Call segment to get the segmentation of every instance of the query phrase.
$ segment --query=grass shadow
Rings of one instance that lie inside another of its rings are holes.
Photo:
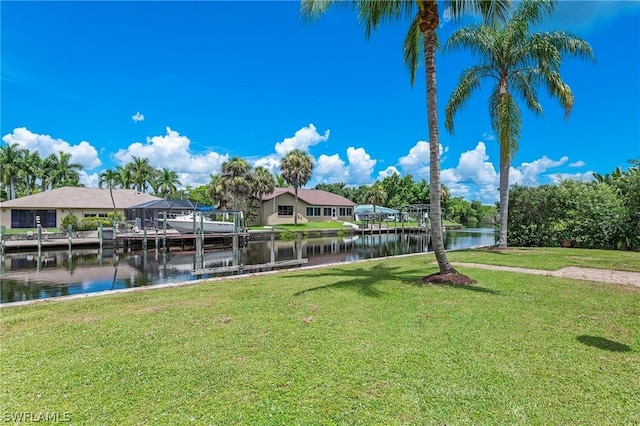
[[[598,336],[580,335],[576,339],[583,344],[605,350],[616,352],[629,352],[633,350],[627,345]]]
[[[483,293],[497,295],[502,295],[503,293],[492,289],[475,285],[458,285],[446,283],[442,284],[431,284],[437,286],[444,287],[457,290],[461,290],[473,292]],[[427,284],[419,283],[420,286],[424,286]]]
[[[345,268],[326,270],[322,272],[322,277],[327,277],[332,276],[336,277],[337,282],[318,286],[310,288],[294,293],[295,297],[301,295],[315,291],[329,289],[354,289],[359,293],[365,296],[372,297],[378,297],[382,296],[386,293],[375,287],[376,284],[386,280],[394,280],[402,282],[411,282],[415,280],[415,274],[420,272],[396,267],[387,267],[384,265],[377,265],[371,268]],[[309,273],[308,278],[312,280],[318,275]],[[301,277],[297,274],[296,279]]]

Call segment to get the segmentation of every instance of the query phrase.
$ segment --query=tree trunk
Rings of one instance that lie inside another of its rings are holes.
[[[295,199],[294,218],[294,225],[296,225],[296,227],[298,223],[297,219],[298,211],[298,188],[296,185],[294,188],[295,195]]]
[[[425,61],[427,100],[427,116],[429,135],[430,161],[430,231],[433,248],[441,274],[453,273],[457,272],[448,261],[445,251],[442,225],[440,193],[441,195],[439,139],[437,104],[436,75],[435,48],[436,44],[435,29],[431,28],[423,32]],[[429,9],[424,13],[437,15],[437,5],[434,1],[428,3]]]
[[[500,186],[499,190],[500,196],[500,227],[499,248],[507,248],[508,205],[509,203],[509,182],[510,154],[505,144],[501,143],[500,146]]]

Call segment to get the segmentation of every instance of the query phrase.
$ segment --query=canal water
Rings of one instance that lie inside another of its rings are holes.
[[[145,252],[117,253],[112,250],[83,249],[68,251],[43,251],[40,257],[35,253],[10,253],[0,260],[0,303],[5,303],[127,288],[180,282],[226,275],[242,274],[247,272],[240,271],[194,276],[191,272],[197,268],[214,268],[238,265],[256,265],[276,261],[296,260],[299,252],[296,241],[285,241],[275,240],[272,247],[271,241],[249,241],[247,245],[234,253],[231,249],[206,251],[200,264],[195,252],[169,252],[150,250]],[[316,265],[431,251],[428,234],[391,234],[365,235],[349,237],[313,238],[301,240],[301,257],[308,259],[306,265]],[[445,248],[449,250],[495,244],[494,229],[445,230]]]

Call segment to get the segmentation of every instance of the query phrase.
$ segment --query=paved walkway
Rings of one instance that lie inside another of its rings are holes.
[[[640,272],[632,272],[579,267],[565,267],[555,271],[493,265],[470,263],[452,262],[452,265],[472,268],[496,270],[511,272],[550,276],[609,283],[629,285],[640,287]]]

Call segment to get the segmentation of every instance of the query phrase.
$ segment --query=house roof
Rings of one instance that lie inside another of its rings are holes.
[[[344,206],[353,207],[357,204],[344,197],[323,190],[313,189],[298,189],[298,198],[309,205],[320,206]],[[262,195],[262,201],[267,201],[282,195],[288,193],[294,196],[295,192],[293,188],[275,188],[273,193]]]
[[[113,203],[111,198],[109,189],[81,187],[62,187],[51,190],[7,201],[0,203],[1,208],[57,209],[71,209],[75,208],[80,209],[113,209]],[[149,201],[161,200],[160,198],[130,189],[113,189],[113,198],[116,208],[121,209],[128,208]]]

